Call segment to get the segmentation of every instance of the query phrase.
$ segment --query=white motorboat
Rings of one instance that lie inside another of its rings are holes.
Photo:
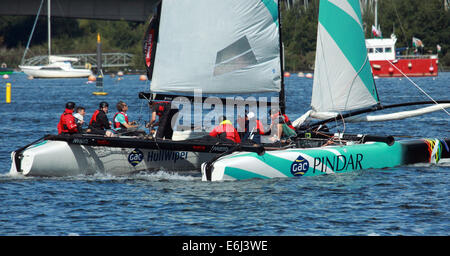
[[[78,59],[74,58],[59,56],[49,56],[50,63],[46,65],[34,66],[25,66],[19,65],[19,68],[26,74],[35,78],[74,78],[89,77],[93,72],[89,69],[81,69],[73,68],[72,63],[78,61]]]

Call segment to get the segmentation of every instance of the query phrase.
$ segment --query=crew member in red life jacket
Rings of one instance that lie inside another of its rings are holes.
[[[220,124],[213,129],[209,134],[210,136],[219,138],[220,139],[225,139],[230,140],[236,143],[240,143],[241,141],[240,137],[237,131],[233,126],[231,122],[232,121],[227,120],[225,116],[222,116],[219,120]]]
[[[127,113],[126,113],[128,109],[128,105],[124,102],[123,101],[119,101],[116,105],[116,107],[119,112],[118,112],[114,115],[113,122],[114,122],[113,129],[118,133],[123,133],[127,131],[127,129],[132,128],[136,128],[137,126],[135,121],[131,122],[129,122]]]
[[[108,129],[111,129],[111,124],[108,120],[107,114],[109,105],[107,102],[101,102],[99,105],[99,109],[96,110],[90,120],[88,131],[95,134],[105,135],[109,137],[113,136],[113,132]]]
[[[73,112],[75,107],[75,103],[73,102],[67,102],[65,108],[65,110],[62,115],[61,114],[60,120],[57,126],[58,130],[58,134],[71,134],[79,132],[78,129]]]
[[[295,134],[295,129],[286,114],[281,114],[281,111],[278,109],[271,109],[271,118],[272,124],[271,122],[270,130],[274,129],[275,131],[275,135],[273,139],[273,140],[278,141],[282,139],[284,137],[289,137]],[[287,130],[289,130],[289,134],[285,134],[285,132],[283,132],[283,125],[285,125]],[[274,125],[277,124],[276,128]]]
[[[163,101],[155,102],[157,101],[152,101],[148,103],[152,110],[152,114],[149,122],[145,127],[151,129],[155,126],[159,126],[156,132],[156,138],[160,138],[171,139],[173,134],[172,121],[174,118],[176,113],[178,113],[178,109],[171,109],[171,102],[167,101]],[[155,120],[158,115],[158,121]]]
[[[254,141],[258,143],[260,143],[261,139],[261,135],[263,135],[265,134],[264,127],[262,123],[259,119],[258,120],[253,112],[251,112],[247,114],[247,117],[249,121],[249,139]]]

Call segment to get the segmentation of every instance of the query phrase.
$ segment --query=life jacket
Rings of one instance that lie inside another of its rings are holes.
[[[65,109],[65,110],[62,115],[61,114],[60,120],[57,126],[58,132],[58,134],[67,133],[76,133],[78,132],[78,128],[76,123],[75,118],[73,115],[73,110],[69,109]]]
[[[106,113],[98,109],[93,113],[93,114],[90,120],[89,126],[90,128],[99,129],[109,129],[109,124],[105,124],[98,120],[97,121],[98,117],[101,111],[106,117]]]
[[[285,114],[283,114],[284,123],[290,128],[294,130],[295,130],[295,129],[292,124],[287,115]],[[275,113],[274,119],[278,117],[279,115],[279,113],[277,113],[276,115]]]
[[[93,123],[97,122],[97,115],[99,114],[100,110],[97,109],[93,114],[90,120],[90,121],[89,125],[92,126],[93,124]]]
[[[114,115],[113,119],[114,123],[114,127],[115,129],[120,128],[127,128],[121,124],[122,123],[116,121],[116,117],[118,114],[122,114],[125,118],[125,122],[128,123],[129,121],[128,122],[128,117],[126,113],[122,112],[118,112]]]
[[[256,132],[260,134],[260,135],[264,135],[265,131],[264,133],[264,129],[263,126],[260,120],[256,119],[255,122],[256,120]]]
[[[213,137],[225,138],[233,141],[236,143],[240,143],[241,141],[240,137],[237,131],[229,120],[225,120],[222,122],[216,127],[211,131],[209,135]]]
[[[160,118],[164,112],[165,112],[166,108],[170,108],[170,102],[168,101],[163,101],[155,103],[154,102],[153,109]]]

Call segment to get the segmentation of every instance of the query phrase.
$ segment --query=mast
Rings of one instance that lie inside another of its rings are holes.
[[[377,11],[377,0],[375,0],[375,8],[374,13],[375,17],[375,21],[374,21],[376,29],[379,30],[378,24]]]
[[[280,57],[281,82],[280,86],[279,99],[280,109],[282,114],[285,114],[285,107],[286,109],[285,103],[284,74],[284,50],[282,38],[282,32],[281,11],[281,1],[278,1],[278,12],[279,32],[279,37]]]
[[[48,58],[50,64],[51,47],[51,14],[51,0],[48,0],[47,2],[47,6],[48,10],[47,10],[48,28]]]

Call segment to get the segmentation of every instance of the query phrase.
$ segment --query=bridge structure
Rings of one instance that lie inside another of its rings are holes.
[[[52,17],[57,17],[83,19],[119,20],[143,22],[147,21],[153,15],[156,5],[160,0],[75,0],[52,0],[51,5],[51,13]],[[41,0],[1,0],[0,9],[0,15],[25,16],[35,16],[41,3]],[[41,15],[47,15],[47,11],[44,7],[41,12]]]
[[[127,53],[102,53],[102,68],[125,68],[130,66],[132,58],[133,58],[133,54]],[[54,56],[74,57],[78,59],[78,61],[73,63],[73,67],[80,68],[97,68],[97,53],[91,54],[75,54],[53,55]],[[32,65],[32,66],[48,64],[48,55],[44,55],[42,56],[37,56],[29,58],[24,61],[23,65]]]

